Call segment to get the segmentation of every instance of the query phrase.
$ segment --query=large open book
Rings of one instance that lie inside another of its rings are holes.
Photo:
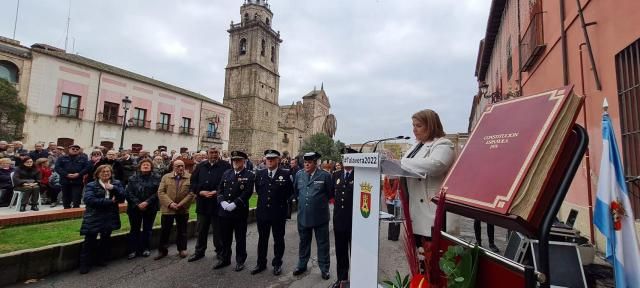
[[[517,98],[496,104],[488,108],[482,115],[468,141],[443,183],[442,188],[447,194],[447,205],[462,205],[504,216],[537,226],[554,191],[550,187],[556,184],[554,168],[561,168],[563,161],[560,155],[583,102],[583,97],[573,94],[572,87],[568,86],[531,96]]]

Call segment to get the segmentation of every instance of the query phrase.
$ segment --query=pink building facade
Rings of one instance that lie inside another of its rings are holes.
[[[226,150],[228,145],[230,109],[223,105],[202,95],[156,80],[80,56],[66,53],[59,49],[41,44],[34,44],[31,49],[32,58],[31,77],[29,85],[30,91],[25,99],[28,109],[24,127],[24,141],[28,146],[39,141],[54,141],[61,145],[78,144],[84,147],[90,147],[99,145],[119,149],[123,121],[128,122],[123,145],[125,149],[140,148],[151,151],[163,146],[169,150],[185,149],[191,151],[215,147]],[[132,101],[126,117],[124,117],[123,100],[126,96]]]
[[[580,8],[576,1],[524,0],[493,0],[485,36],[480,45],[476,69],[476,75],[479,87],[486,86],[487,93],[479,92],[474,98],[470,118],[469,131],[473,129],[482,112],[488,105],[514,97],[529,95],[566,85],[574,85],[574,92],[585,97],[585,106],[577,122],[588,130],[589,138],[589,157],[585,157],[558,216],[564,221],[571,210],[578,210],[577,228],[588,238],[593,232],[600,248],[604,247],[601,236],[593,230],[590,218],[590,204],[595,198],[602,147],[601,124],[604,98],[609,102],[609,113],[614,123],[624,163],[626,176],[632,177],[640,174],[640,19],[637,15],[640,10],[640,1],[634,0],[607,1],[603,0],[579,0]],[[636,220],[640,217],[640,186],[629,184]]]

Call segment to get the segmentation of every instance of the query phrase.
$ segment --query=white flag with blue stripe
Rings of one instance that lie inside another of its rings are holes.
[[[606,253],[607,261],[613,265],[614,269],[616,287],[624,288],[629,287],[640,287],[640,249],[634,225],[634,217],[624,176],[623,169],[614,132],[609,116],[605,111],[602,122],[603,149],[598,182],[598,188],[595,207],[594,223],[599,230],[607,239],[607,249]]]

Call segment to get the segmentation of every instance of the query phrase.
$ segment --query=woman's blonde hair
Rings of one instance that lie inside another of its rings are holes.
[[[99,166],[94,173],[94,177],[97,181],[99,178],[98,174],[99,175],[104,169],[109,169],[109,170],[112,174],[113,177],[113,170],[111,166],[112,165],[106,164]]]
[[[442,124],[437,113],[430,109],[426,109],[417,112],[412,115],[412,119],[415,119],[420,122],[426,127],[427,133],[426,141],[430,141],[436,138],[444,137],[446,135],[443,129]]]

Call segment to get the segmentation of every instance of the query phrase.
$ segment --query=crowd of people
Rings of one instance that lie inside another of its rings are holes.
[[[13,189],[23,192],[20,211],[26,211],[27,204],[34,210],[38,210],[38,198],[42,196],[52,206],[57,205],[60,190],[64,208],[79,207],[82,200],[86,207],[80,232],[85,238],[80,259],[80,273],[87,273],[93,265],[103,265],[109,256],[111,232],[120,228],[118,204],[126,202],[130,225],[128,259],[151,256],[150,243],[153,224],[159,211],[161,216],[161,234],[158,252],[154,259],[159,260],[167,256],[169,238],[175,221],[178,256],[187,258],[187,225],[190,207],[194,202],[196,206],[198,236],[194,253],[188,259],[189,263],[204,258],[207,249],[209,229],[213,232],[212,242],[217,261],[213,267],[218,270],[231,265],[232,245],[235,241],[235,272],[244,270],[247,257],[246,237],[249,200],[254,192],[258,195],[256,213],[258,234],[257,263],[251,271],[252,275],[266,270],[269,238],[273,237],[274,257],[271,262],[274,276],[282,273],[286,219],[290,218],[292,202],[297,202],[298,261],[293,276],[305,274],[310,257],[312,236],[316,238],[318,263],[323,280],[330,279],[329,221],[333,220],[338,280],[333,286],[340,287],[340,282],[348,280],[352,221],[354,172],[352,167],[343,167],[342,163],[320,162],[321,155],[314,151],[295,158],[275,150],[267,150],[255,165],[243,151],[226,152],[213,148],[198,153],[178,153],[161,149],[152,152],[140,151],[136,153],[127,150],[119,152],[95,146],[86,154],[78,144],[63,147],[50,143],[46,150],[43,143],[36,143],[33,151],[27,151],[18,140],[10,144],[0,140],[0,187],[3,191],[0,202],[6,205]],[[416,247],[425,247],[431,240],[431,227],[434,221],[435,205],[428,200],[433,197],[455,158],[453,144],[446,139],[437,113],[427,108],[412,115],[413,131],[417,141],[401,159],[402,167],[427,174],[427,181],[407,179],[407,191]],[[457,231],[457,217],[447,215],[447,231]],[[389,233],[389,240],[398,240],[399,226]],[[385,199],[389,205],[396,196],[385,192]],[[335,200],[332,220],[328,205]]]
[[[171,163],[176,160],[182,160],[185,164],[185,170],[192,172],[197,164],[207,159],[206,151],[177,153],[175,149],[169,152],[159,148],[151,153],[145,150],[137,151],[125,150],[120,152],[100,146],[83,149],[77,145],[71,145],[67,147],[59,146],[50,141],[45,149],[45,142],[36,143],[33,150],[26,149],[21,141],[0,141],[0,198],[0,207],[7,207],[15,189],[23,192],[22,202],[17,204],[23,213],[29,205],[32,211],[39,211],[38,203],[54,206],[63,204],[65,208],[78,208],[82,200],[82,192],[86,184],[95,179],[94,173],[99,165],[108,164],[113,168],[113,178],[119,180],[126,186],[129,178],[135,175],[137,167],[143,159],[150,159],[153,172],[161,176],[171,171]],[[284,154],[281,160],[283,167],[296,169],[301,162]],[[257,166],[248,159],[246,165],[250,170],[265,168],[265,159],[257,161]],[[221,159],[231,164],[228,151],[221,151]],[[63,158],[60,165],[56,165],[59,158]],[[62,197],[58,196],[62,191]]]

